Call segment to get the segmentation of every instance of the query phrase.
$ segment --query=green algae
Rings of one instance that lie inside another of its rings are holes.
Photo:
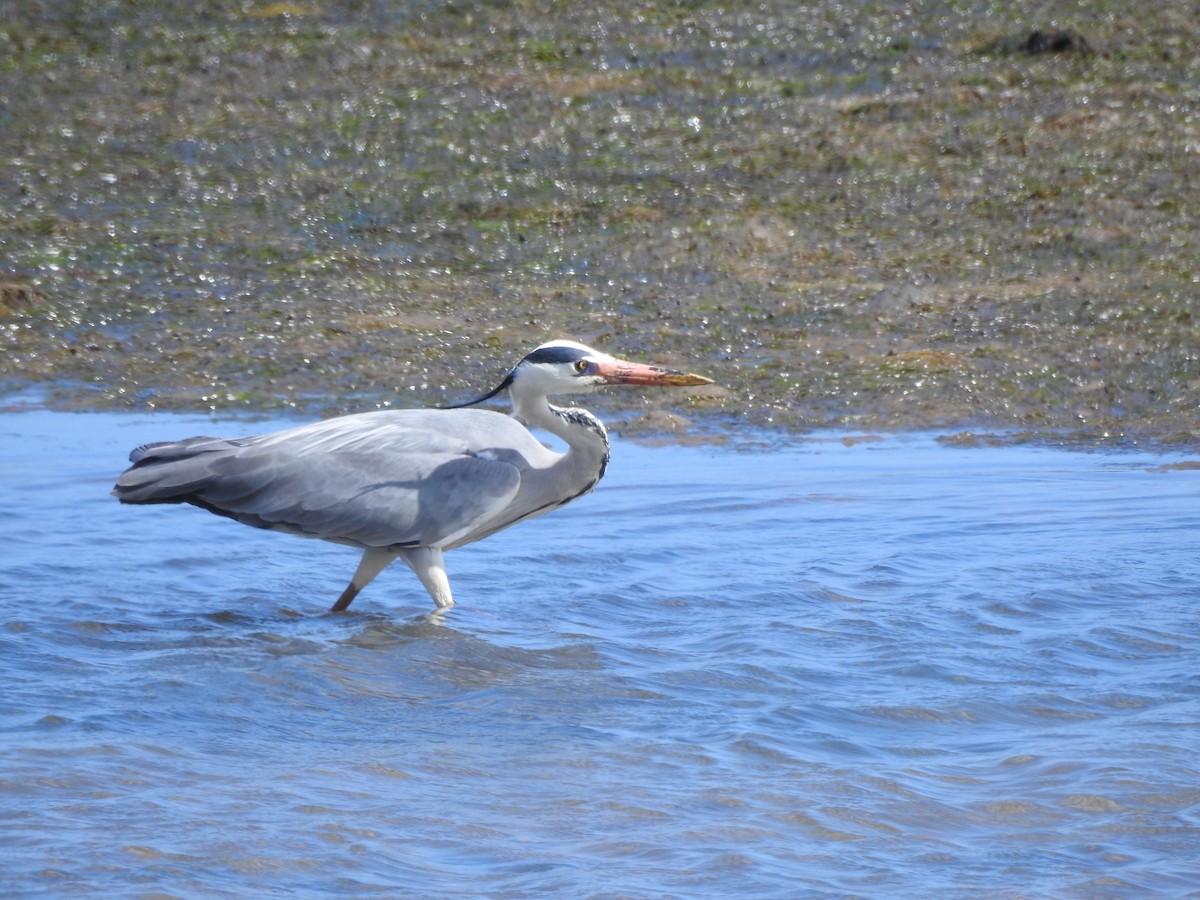
[[[793,4],[354,4],[209,3],[199,6],[52,1],[5,7],[0,33],[0,281],[37,299],[0,307],[0,386],[14,394],[41,385],[55,406],[341,410],[444,402],[489,382],[534,342],[565,334],[613,351],[704,371],[720,385],[685,396],[616,394],[592,400],[612,416],[670,407],[697,419],[798,429],[826,426],[1066,431],[1088,439],[1194,440],[1199,426],[1200,344],[1195,335],[1200,246],[1194,188],[1200,169],[1200,84],[1189,59],[1197,24],[1166,3],[1128,14],[1105,1],[1043,9],[1035,22],[1010,7],[878,3],[796,8]],[[1086,38],[1089,53],[1021,53],[1026,34],[1067,24]]]

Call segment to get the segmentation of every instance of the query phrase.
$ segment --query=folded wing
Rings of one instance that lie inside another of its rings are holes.
[[[490,432],[507,431],[516,423],[502,415],[477,411],[462,411],[478,420],[472,441],[446,434],[446,412],[435,418],[420,414],[372,413],[335,419],[281,432],[233,440],[205,437],[141,446],[130,457],[134,465],[121,475],[113,492],[125,503],[190,503],[250,525],[366,547],[447,546],[503,512],[519,490],[522,474],[519,456],[508,452],[505,460],[489,450]]]

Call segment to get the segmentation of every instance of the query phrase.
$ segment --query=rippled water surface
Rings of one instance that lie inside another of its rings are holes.
[[[0,415],[0,895],[239,896],[361,892],[395,896],[1089,897],[1187,896],[1200,885],[1200,486],[1184,455],[947,446],[926,435],[857,443],[818,438],[765,452],[616,443],[609,474],[594,495],[447,557],[459,604],[439,623],[415,577],[398,564],[366,589],[347,616],[324,614],[356,565],[356,551],[250,529],[188,507],[123,508],[107,494],[132,445],[197,433],[246,434],[288,424],[166,416],[69,415],[31,411]]]

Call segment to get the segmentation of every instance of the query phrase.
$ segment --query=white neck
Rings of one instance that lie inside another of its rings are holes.
[[[608,459],[610,445],[605,427],[592,413],[579,408],[561,408],[550,404],[544,395],[533,394],[526,396],[513,395],[513,416],[528,427],[540,429],[555,435],[563,440],[569,448],[563,462],[570,469],[585,477],[597,478],[602,475]]]

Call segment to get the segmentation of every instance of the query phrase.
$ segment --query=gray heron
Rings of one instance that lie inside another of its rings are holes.
[[[512,368],[496,388],[468,402],[436,409],[386,410],[347,415],[276,432],[235,439],[201,436],[140,446],[130,453],[131,466],[119,476],[112,494],[126,504],[187,503],[251,526],[353,546],[364,550],[357,569],[330,611],[342,611],[392,560],[403,559],[416,574],[440,610],[454,604],[443,552],[479,540],[518,522],[551,511],[592,490],[606,471],[610,446],[604,423],[585,409],[556,407],[547,400],[553,395],[590,392],[608,384],[694,386],[712,383],[707,377],[622,360],[571,341],[556,340],[537,347]],[[508,390],[513,415],[469,408]],[[560,437],[568,449],[561,454],[542,444],[528,429],[535,428]]]

